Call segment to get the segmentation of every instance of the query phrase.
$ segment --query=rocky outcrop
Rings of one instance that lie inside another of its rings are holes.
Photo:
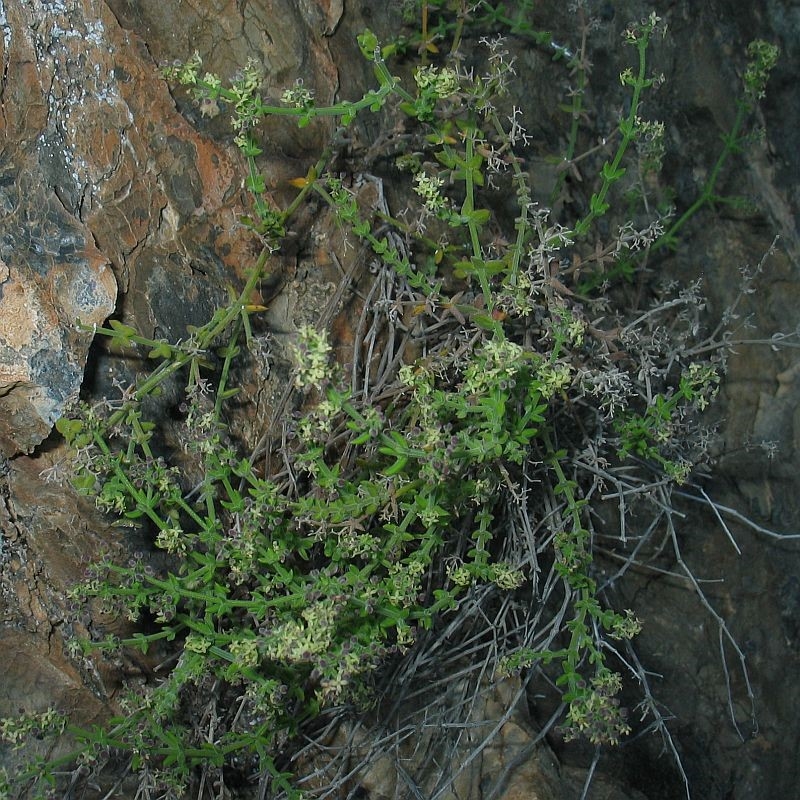
[[[50,256],[43,275],[26,262],[23,244],[15,242],[8,244],[10,264],[0,260],[0,449],[7,457],[19,451],[29,452],[44,440],[70,400],[76,398],[83,379],[83,370],[91,339],[91,326],[101,323],[113,310],[117,285],[107,263],[96,249],[68,255],[57,252]],[[61,222],[60,231],[69,230],[69,226]]]
[[[336,86],[336,70],[322,44],[341,16],[341,2],[299,8],[293,3],[257,4],[222,3],[212,10],[207,2],[149,4],[149,12],[126,3],[108,4],[73,1],[54,3],[12,1],[4,4],[0,53],[3,65],[0,114],[0,208],[3,214],[0,273],[0,447],[6,455],[30,451],[42,441],[81,385],[91,334],[76,327],[99,324],[116,308],[118,284],[125,301],[118,311],[146,332],[181,337],[187,324],[206,318],[229,282],[236,281],[253,260],[252,244],[237,223],[242,212],[241,165],[225,134],[219,144],[212,135],[227,130],[227,121],[202,117],[196,109],[186,108],[188,119],[179,114],[158,69],[158,61],[186,56],[202,45],[209,67],[229,77],[252,56],[260,56],[276,86],[303,73],[330,99]],[[171,32],[169,38],[146,41],[118,23],[114,9],[130,27]],[[309,149],[320,143],[306,136]],[[144,14],[132,21],[123,14]]]

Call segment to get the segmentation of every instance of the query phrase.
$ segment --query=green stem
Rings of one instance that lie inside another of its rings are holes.
[[[466,165],[464,170],[465,174],[466,196],[464,207],[468,215],[467,224],[474,258],[480,260],[482,256],[478,228],[474,220],[469,216],[475,209],[475,187],[472,166],[475,153],[474,149],[475,129],[471,125],[465,137],[465,147]],[[488,303],[489,297],[484,286],[484,290]]]
[[[636,42],[638,57],[638,73],[633,82],[633,92],[629,114],[620,124],[619,129],[622,134],[622,138],[612,161],[605,164],[602,171],[602,184],[598,193],[592,197],[592,207],[587,215],[576,224],[574,232],[578,235],[583,235],[587,232],[592,221],[604,213],[602,209],[611,186],[620,178],[624,171],[619,168],[629,145],[636,138],[636,124],[642,91],[651,85],[652,81],[646,78],[646,52],[650,37],[644,36]]]
[[[230,340],[227,346],[218,385],[217,387],[214,411],[214,418],[216,422],[219,422],[222,412],[222,407],[225,397],[228,379],[234,356],[237,354],[237,342],[242,329],[242,318],[239,314],[234,324]],[[241,313],[247,313],[243,308]]]
[[[530,233],[530,227],[528,221],[528,215],[530,204],[530,191],[526,174],[522,169],[518,159],[511,153],[511,162],[513,173],[513,180],[517,187],[517,195],[519,203],[519,215],[515,221],[516,239],[512,253],[512,261],[508,275],[508,279],[511,286],[516,286],[521,262],[524,251],[526,239]],[[508,136],[496,112],[492,111],[488,117],[503,142],[508,140]]]
[[[690,219],[706,205],[715,199],[714,190],[721,171],[729,156],[738,150],[738,138],[745,120],[752,107],[741,99],[737,105],[737,113],[732,127],[729,133],[723,137],[724,146],[705,183],[699,196],[691,205],[653,245],[651,250],[656,251],[673,242],[676,235]]]
[[[568,66],[574,66],[576,73],[577,87],[572,93],[572,102],[570,110],[571,120],[566,152],[564,153],[563,162],[564,169],[558,175],[550,199],[551,206],[555,203],[566,178],[566,169],[573,161],[577,144],[581,115],[583,111],[583,103],[587,82],[587,73],[584,64],[588,28],[585,24],[583,28],[581,45],[577,55]]]
[[[565,569],[564,579],[571,590],[577,593],[579,599],[573,603],[575,615],[568,626],[571,632],[570,642],[566,650],[566,667],[564,671],[568,678],[570,693],[577,692],[576,677],[577,668],[587,648],[602,661],[602,657],[586,634],[586,619],[590,602],[594,599],[594,582],[588,575],[586,571],[591,560],[591,554],[586,548],[586,540],[588,533],[582,523],[580,512],[580,504],[574,494],[573,483],[567,479],[560,461],[559,454],[555,451],[549,432],[545,430],[542,434],[543,443],[550,456],[547,461],[557,476],[557,491],[563,495],[572,524],[570,533],[572,546],[577,550],[585,552],[584,563]]]

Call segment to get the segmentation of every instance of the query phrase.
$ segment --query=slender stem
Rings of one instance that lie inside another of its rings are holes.
[[[636,42],[638,57],[638,74],[632,83],[633,87],[633,92],[629,114],[619,127],[622,137],[613,160],[605,165],[602,171],[602,184],[598,193],[592,197],[593,203],[588,214],[576,224],[575,231],[580,234],[585,234],[593,220],[602,215],[607,195],[612,185],[618,180],[622,173],[620,166],[629,145],[636,138],[636,123],[638,115],[641,93],[643,89],[649,87],[652,82],[646,78],[646,52],[649,41],[649,37],[643,37]]]
[[[471,212],[475,211],[475,188],[472,165],[475,153],[474,147],[475,133],[474,127],[470,127],[465,138],[465,148],[466,164],[465,168],[466,200],[464,207],[467,214],[467,224],[470,236],[473,255],[476,259],[480,259],[482,254],[477,225],[471,216]]]
[[[571,117],[570,131],[568,135],[567,146],[562,163],[566,166],[574,163],[580,124],[580,120],[583,109],[583,103],[587,82],[587,73],[585,65],[585,58],[588,27],[583,23],[581,44],[577,54],[573,60],[577,83],[577,87],[571,92],[572,102],[570,111]],[[550,199],[551,206],[555,203],[566,177],[566,168],[558,174]],[[584,12],[580,11],[581,18]]]
[[[673,241],[675,236],[682,227],[703,207],[714,200],[714,189],[720,173],[729,156],[738,150],[738,139],[746,116],[752,110],[751,106],[744,101],[739,101],[736,116],[732,127],[729,133],[723,137],[724,146],[699,196],[668,230],[652,245],[651,251],[656,251]]]
[[[427,64],[428,48],[429,41],[428,36],[428,19],[429,15],[428,0],[422,0],[421,15],[421,63],[423,67]]]
[[[512,261],[509,271],[508,278],[510,286],[516,286],[521,262],[526,240],[530,233],[530,226],[528,220],[528,214],[530,206],[530,190],[526,174],[522,169],[518,159],[511,153],[510,161],[512,166],[514,182],[517,186],[517,195],[519,203],[519,215],[515,221],[516,239],[512,253]],[[496,112],[492,111],[488,117],[501,139],[507,141],[508,136]]]

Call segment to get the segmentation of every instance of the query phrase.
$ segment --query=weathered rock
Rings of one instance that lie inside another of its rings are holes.
[[[88,325],[101,323],[115,308],[117,280],[126,295],[120,313],[148,335],[185,336],[185,325],[204,320],[223,297],[227,283],[236,282],[254,260],[253,245],[237,223],[244,210],[238,154],[229,142],[227,120],[194,128],[180,115],[142,39],[121,27],[106,5],[75,1],[52,4],[16,1],[5,4],[3,48],[4,80],[0,133],[4,140],[0,202],[5,212],[0,271],[3,288],[0,330],[0,446],[6,454],[30,450],[45,438],[67,401],[78,393],[91,336],[75,330],[76,319]],[[262,61],[272,81],[284,82],[302,72],[327,101],[335,91],[336,71],[326,54],[323,35],[337,26],[342,3],[296,8],[294,4],[256,5],[239,15],[239,3],[227,2],[212,10],[206,3],[152,5],[155,21],[168,36],[153,38],[157,58],[187,57],[203,40],[195,41],[198,28],[216,32],[207,43],[208,66],[228,78],[251,57]],[[271,180],[273,188],[293,173],[290,161],[287,167]],[[319,146],[320,128],[306,137],[309,150]],[[208,134],[222,129],[226,142],[218,145]],[[210,22],[230,21],[218,28]]]
[[[107,258],[96,247],[90,230],[65,208],[50,178],[53,154],[45,145],[45,124],[43,88],[30,64],[37,62],[28,40],[17,46],[12,45],[3,53],[10,98],[1,106],[0,133],[5,142],[0,167],[0,206],[4,215],[0,245],[0,450],[8,456],[18,451],[29,452],[44,439],[69,400],[77,396],[92,333],[79,330],[78,323],[89,326],[101,323],[112,312],[116,298],[116,283]]]
[[[42,712],[52,707],[92,725],[108,715],[110,698],[119,685],[119,676],[98,670],[95,662],[77,657],[71,646],[77,645],[77,638],[88,634],[85,626],[69,609],[68,591],[85,577],[84,571],[91,559],[113,549],[113,541],[103,520],[80,502],[68,485],[64,485],[64,453],[56,450],[37,458],[20,456],[5,468],[0,479],[0,646],[4,655],[0,691],[0,717]]]
[[[11,233],[4,237],[10,263],[0,260],[0,450],[7,456],[19,451],[29,452],[46,437],[68,401],[76,397],[83,379],[83,371],[92,333],[80,330],[79,325],[100,324],[113,309],[116,285],[107,263],[96,250],[87,257],[86,251],[69,255],[56,252],[49,257],[50,263],[43,275],[29,263],[24,247]],[[70,228],[62,221],[58,231],[66,233]],[[26,237],[31,231],[19,231]]]

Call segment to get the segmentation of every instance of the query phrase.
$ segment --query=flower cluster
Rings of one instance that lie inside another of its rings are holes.
[[[639,24],[632,24],[627,27],[623,33],[623,37],[627,43],[634,45],[639,45],[646,44],[654,34],[659,34],[663,37],[666,35],[667,25],[665,21],[654,12],[651,12],[648,17],[642,19]]]
[[[586,736],[593,745],[614,745],[619,743],[620,737],[630,733],[631,729],[626,720],[626,710],[621,708],[617,695],[622,687],[621,678],[617,673],[605,670],[591,679],[589,687],[578,687],[584,690],[570,703],[565,724],[562,729],[566,740],[570,740],[580,736]]]
[[[541,382],[541,386],[540,391],[543,398],[550,399],[564,391],[571,383],[573,379],[573,372],[571,366],[565,362],[549,362],[541,365],[537,372],[537,376]]]
[[[716,369],[713,365],[694,362],[689,365],[682,378],[681,386],[687,400],[693,401],[699,410],[705,410],[718,393],[720,378]]]
[[[307,109],[311,107],[314,101],[313,92],[305,86],[302,78],[298,78],[292,86],[284,90],[281,96],[281,102],[290,106]]]
[[[329,360],[331,347],[327,340],[327,334],[307,325],[301,327],[298,331],[298,342],[293,348],[297,363],[296,365],[294,382],[296,387],[302,389],[315,388],[320,389],[330,376],[330,369]]]
[[[176,62],[162,68],[161,73],[165,80],[176,82],[182,85],[193,86],[198,82],[200,71],[202,67],[202,59],[196,50],[190,59],[184,62]]]
[[[414,191],[423,199],[426,210],[432,214],[438,214],[448,208],[447,200],[441,195],[441,189],[444,184],[444,180],[436,176],[432,176],[423,171],[419,171],[413,177]]]
[[[436,99],[446,99],[458,91],[459,87],[458,77],[455,71],[449,68],[440,69],[429,65],[417,69],[414,74],[415,81],[420,92]]]
[[[662,163],[665,152],[665,127],[663,121],[645,120],[637,116],[635,121],[636,127],[636,146],[644,172],[657,173],[661,171]]]
[[[497,562],[491,565],[491,579],[501,590],[510,591],[519,588],[525,581],[525,575],[522,570],[504,562]]]
[[[752,101],[764,98],[766,84],[770,74],[777,62],[779,54],[779,48],[763,40],[754,40],[748,45],[747,52],[751,59],[748,63],[743,78],[746,93]]]
[[[4,741],[20,748],[29,737],[43,738],[44,736],[59,735],[65,730],[67,723],[67,718],[62,714],[51,708],[45,711],[37,713],[23,713],[12,718],[0,718],[0,741]]]
[[[522,346],[506,339],[489,339],[483,345],[476,358],[470,364],[464,374],[464,391],[469,394],[479,394],[489,389],[490,386],[502,381],[507,385],[524,366],[530,363],[533,354],[526,353]]]

